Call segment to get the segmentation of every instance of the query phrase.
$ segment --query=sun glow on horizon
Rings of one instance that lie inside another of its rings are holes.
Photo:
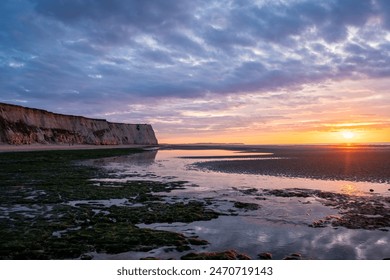
[[[213,130],[201,135],[188,135],[179,138],[177,137],[173,138],[169,135],[160,134],[161,143],[179,144],[186,143],[241,143],[251,145],[268,145],[311,144],[351,144],[386,143],[390,143],[390,128],[383,128],[385,129],[371,130],[344,130],[322,131],[295,131],[277,132],[261,131],[255,134],[254,131],[237,133],[225,133],[213,134]]]
[[[356,135],[354,132],[350,131],[342,131],[341,133],[343,137],[344,138],[348,140],[353,139]]]
[[[251,145],[291,145],[332,144],[342,144],[353,145],[357,144],[390,143],[390,128],[383,124],[383,126],[366,126],[359,122],[352,123],[348,122],[332,124],[327,123],[314,127],[311,129],[303,129],[285,128],[278,131],[265,128],[250,129],[250,127],[237,131],[233,130],[227,131],[218,131],[218,133],[212,130],[203,130],[202,133],[189,133],[180,138],[176,136],[173,139],[171,134],[167,134],[159,133],[160,138],[162,143],[180,144],[185,143],[239,143]]]

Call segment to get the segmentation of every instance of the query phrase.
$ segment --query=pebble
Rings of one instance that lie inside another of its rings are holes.
[[[93,258],[93,256],[88,254],[84,254],[80,256],[80,259],[83,260],[92,260]]]
[[[265,252],[258,254],[259,258],[263,260],[268,260],[272,259],[272,254],[268,252]]]
[[[292,253],[291,256],[301,258],[302,257],[301,254],[297,253]]]
[[[283,259],[284,260],[298,260],[301,258],[290,256],[288,256]]]
[[[302,259],[302,255],[298,253],[294,253],[290,254],[291,255],[285,257],[283,260],[300,260]]]

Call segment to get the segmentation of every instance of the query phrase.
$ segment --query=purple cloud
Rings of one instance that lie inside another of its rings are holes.
[[[0,90],[2,94],[0,101],[23,102],[31,106],[82,114],[87,110],[97,114],[124,107],[128,104],[151,104],[152,100],[169,100],[173,98],[192,100],[212,95],[216,98],[249,94],[261,97],[273,91],[294,90],[321,83],[361,78],[384,78],[390,75],[389,59],[390,45],[390,4],[387,0],[277,1],[231,1],[227,2],[198,0],[191,1],[157,0],[122,1],[86,0],[53,1],[49,0],[5,0],[0,2]]]

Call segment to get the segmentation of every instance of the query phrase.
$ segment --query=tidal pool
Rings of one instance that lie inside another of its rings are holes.
[[[199,221],[187,224],[179,223],[139,224],[140,227],[179,232],[189,236],[194,236],[208,241],[209,245],[195,246],[189,251],[181,252],[165,248],[144,252],[127,252],[116,255],[96,254],[94,258],[133,259],[149,257],[162,258],[178,258],[191,252],[213,252],[233,249],[254,259],[260,254],[266,252],[271,253],[274,259],[282,259],[294,253],[305,259],[382,259],[390,257],[389,210],[390,184],[339,180],[325,180],[239,173],[228,173],[200,167],[196,164],[220,160],[237,162],[241,160],[265,161],[280,159],[276,154],[264,152],[248,152],[217,149],[197,149],[193,150],[177,149],[164,149],[127,156],[101,159],[93,162],[110,171],[110,178],[95,180],[106,182],[112,181],[123,182],[134,180],[154,180],[164,182],[185,181],[186,189],[177,189],[167,194],[162,194],[166,202],[197,200],[206,202],[209,208],[222,214],[219,218],[208,221]],[[357,216],[362,223],[349,222]]]

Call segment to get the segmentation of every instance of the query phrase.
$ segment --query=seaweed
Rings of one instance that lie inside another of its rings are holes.
[[[2,167],[0,171],[0,235],[2,239],[0,246],[0,259],[92,259],[91,252],[114,254],[130,251],[147,251],[159,247],[172,246],[179,251],[190,250],[192,245],[207,244],[207,241],[189,238],[179,233],[141,228],[137,227],[138,223],[177,222],[188,222],[215,219],[219,214],[207,209],[203,201],[194,201],[170,203],[162,202],[162,197],[155,193],[168,192],[177,188],[183,188],[185,183],[180,181],[167,183],[147,181],[133,181],[121,183],[102,183],[97,185],[92,179],[96,179],[109,177],[108,172],[95,166],[80,164],[83,160],[125,155],[143,152],[138,149],[101,149],[95,150],[20,152],[0,154],[0,163]],[[126,205],[106,205],[102,202],[113,199],[125,199]]]

